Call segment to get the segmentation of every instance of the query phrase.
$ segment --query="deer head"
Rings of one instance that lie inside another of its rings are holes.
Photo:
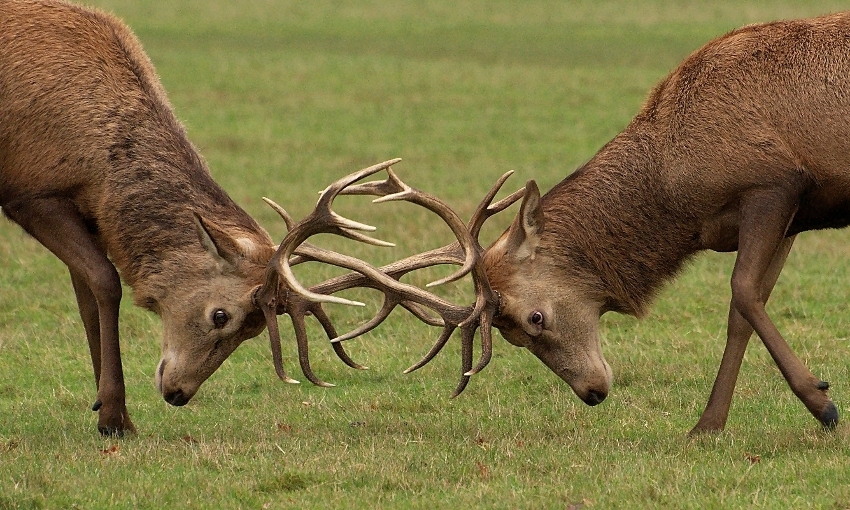
[[[157,387],[167,402],[178,406],[186,404],[197,391],[199,387],[241,343],[260,334],[265,326],[263,314],[254,304],[253,295],[262,279],[268,260],[274,252],[271,242],[260,244],[245,237],[235,238],[226,230],[196,214],[194,220],[198,241],[206,252],[206,257],[195,257],[184,271],[192,272],[191,279],[203,285],[167,285],[157,298],[155,306],[163,321],[162,357],[157,368],[155,377]]]
[[[606,398],[612,382],[612,370],[602,355],[598,332],[598,325],[605,299],[595,293],[591,282],[595,281],[591,275],[582,275],[576,265],[558,263],[541,244],[545,226],[538,188],[534,180],[527,182],[525,196],[517,216],[509,228],[486,252],[483,263],[492,288],[501,296],[501,307],[494,323],[506,340],[516,346],[528,349],[556,374],[564,380],[585,403],[595,406]]]

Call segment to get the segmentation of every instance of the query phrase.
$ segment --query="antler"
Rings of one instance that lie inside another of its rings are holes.
[[[456,329],[461,328],[463,377],[452,396],[460,394],[465,388],[470,377],[485,367],[491,358],[492,350],[491,326],[493,317],[498,312],[499,296],[491,289],[481,262],[483,251],[477,237],[484,222],[522,197],[524,188],[494,204],[490,203],[512,172],[504,174],[480,203],[467,226],[446,203],[431,195],[407,186],[389,168],[400,159],[394,159],[349,175],[335,182],[323,192],[314,211],[299,223],[290,227],[290,231],[269,264],[266,283],[261,292],[267,302],[272,293],[285,296],[286,305],[281,313],[288,313],[293,317],[302,367],[310,379],[305,336],[301,337],[293,310],[303,308],[319,318],[334,346],[372,330],[384,321],[398,304],[427,324],[444,328],[441,335],[429,352],[418,362],[404,372],[409,373],[425,365],[439,353]],[[389,265],[377,268],[359,259],[313,246],[304,242],[311,236],[320,233],[330,233],[381,246],[392,245],[358,232],[375,228],[343,218],[331,210],[333,201],[339,194],[378,196],[373,202],[406,201],[419,205],[437,214],[451,229],[458,241],[447,246],[412,256]],[[384,294],[384,303],[374,317],[362,326],[344,335],[336,336],[321,307],[323,302],[363,305],[332,295],[340,291],[356,287],[367,287],[377,289]],[[461,265],[460,269],[451,275],[427,285],[429,287],[455,281],[471,273],[477,298],[471,306],[458,306],[422,289],[398,281],[402,276],[417,269],[444,264]],[[309,289],[304,288],[294,277],[291,266],[304,260],[316,260],[348,269],[356,272],[328,280]],[[472,366],[474,334],[481,327],[482,347],[481,356],[476,366]],[[388,179],[355,185],[357,181],[386,169]],[[264,308],[267,320],[274,319],[276,303],[268,302]],[[272,338],[273,352],[279,357],[279,341]],[[277,335],[276,326],[268,322],[271,337]],[[283,372],[276,358],[275,365],[279,375]],[[284,220],[292,224],[283,213]]]
[[[369,194],[383,197],[374,201],[404,200],[423,206],[440,216],[459,240],[455,243],[384,266],[380,270],[386,277],[370,283],[346,281],[357,276],[347,275],[320,284],[321,291],[331,293],[357,286],[369,286],[381,290],[385,296],[383,307],[373,319],[357,329],[332,341],[337,342],[358,336],[378,326],[397,305],[401,305],[427,324],[443,327],[443,331],[435,344],[423,358],[404,372],[409,373],[427,364],[440,352],[456,329],[460,327],[462,343],[462,377],[452,396],[457,396],[465,389],[470,376],[480,371],[489,363],[492,353],[491,319],[498,313],[499,297],[491,288],[480,260],[484,251],[478,239],[481,228],[489,217],[505,209],[523,196],[524,188],[492,205],[492,200],[512,172],[506,173],[499,179],[480,203],[468,225],[464,224],[452,209],[444,202],[424,192],[411,188],[402,182],[392,171],[388,170],[388,180],[353,186],[344,190],[343,194]],[[414,270],[442,264],[462,265],[459,270],[446,278],[428,284],[429,287],[458,280],[469,273],[472,277],[476,296],[474,305],[464,307],[451,304],[430,293],[423,299],[396,291],[392,288],[404,274]],[[472,355],[475,330],[481,327],[482,351],[478,363],[472,368]],[[430,316],[425,309],[433,310],[439,317]]]
[[[333,198],[329,198],[328,190],[334,187],[346,187],[346,178],[356,180],[389,167],[400,159],[395,159],[373,166],[339,180],[323,192],[313,212],[296,224],[284,209],[269,199],[263,198],[283,219],[289,231],[269,262],[264,283],[254,294],[254,302],[263,312],[267,325],[275,370],[280,379],[289,383],[300,382],[287,375],[283,366],[279,331],[276,315],[289,314],[296,336],[299,361],[303,374],[314,384],[325,387],[334,386],[316,377],[310,366],[305,317],[312,314],[317,318],[329,339],[338,336],[332,323],[321,306],[321,302],[303,297],[297,292],[292,292],[291,285],[288,281],[281,281],[281,267],[285,265],[292,281],[296,281],[290,266],[309,261],[333,263],[325,258],[335,253],[304,242],[311,236],[320,232],[315,229],[329,221],[336,223],[336,229],[332,228],[329,232],[362,241],[385,246],[391,245],[356,232],[350,229],[374,230],[374,228],[341,217],[329,209]],[[354,369],[368,369],[353,361],[339,344],[333,344],[334,351],[343,362]],[[335,298],[339,302],[350,304],[356,303]]]

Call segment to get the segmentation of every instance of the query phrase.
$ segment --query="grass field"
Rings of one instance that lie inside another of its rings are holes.
[[[605,404],[590,409],[534,357],[497,338],[494,359],[459,398],[448,399],[460,372],[457,339],[432,364],[408,376],[400,373],[428,350],[438,333],[399,311],[376,332],[346,344],[351,355],[372,369],[355,372],[336,360],[315,326],[311,330],[314,369],[337,388],[286,385],[275,378],[265,334],[243,345],[205,384],[189,406],[174,409],[163,401],[152,384],[162,329],[158,318],[124,302],[121,330],[129,409],[140,434],[121,440],[99,437],[91,407],[95,392],[83,330],[65,267],[9,221],[0,219],[0,508],[725,508],[850,508],[850,429],[846,422],[825,433],[794,397],[759,341],[751,342],[725,433],[705,437],[685,436],[704,406],[722,353],[733,255],[705,254],[665,289],[645,321],[610,314],[603,318],[603,348],[615,374],[615,387]],[[299,218],[308,212],[318,191],[339,176],[385,159],[403,157],[396,171],[411,184],[445,198],[466,218],[497,176],[514,168],[511,190],[534,177],[545,191],[578,166],[629,122],[652,85],[702,43],[744,23],[820,14],[841,9],[844,2],[636,1],[353,1],[213,0],[171,1],[89,0],[125,19],[144,43],[178,114],[224,188],[278,239],[286,230],[260,197],[270,196]],[[850,408],[850,349],[847,292],[850,233],[839,231],[801,234],[768,310],[812,372],[833,384],[831,393],[843,417]],[[385,262],[447,241],[431,219],[406,207],[362,205],[350,202],[350,216],[379,226],[379,235],[399,246],[381,251],[346,245],[349,252]],[[340,328],[355,327],[364,315],[337,306],[330,311]],[[285,366],[298,377],[294,340],[284,344]],[[509,223],[513,209],[484,233],[488,241]],[[314,267],[302,277],[319,280],[324,270]],[[446,291],[464,297],[464,286]],[[285,340],[293,340],[283,318]]]

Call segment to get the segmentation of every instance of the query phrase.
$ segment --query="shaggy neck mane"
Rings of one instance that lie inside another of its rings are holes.
[[[604,311],[615,311],[640,316],[644,315],[653,297],[663,284],[674,277],[688,257],[696,251],[696,238],[687,218],[670,210],[665,191],[658,176],[660,168],[653,158],[652,141],[648,138],[620,135],[600,150],[594,158],[547,193],[541,200],[546,222],[540,248],[560,267],[578,265],[585,274],[575,275],[591,285],[598,286],[605,303]]]
[[[95,217],[111,258],[127,283],[134,288],[172,284],[163,275],[185,274],[194,270],[202,270],[210,261],[198,238],[193,212],[214,223],[235,238],[248,238],[259,248],[249,261],[264,265],[273,251],[273,244],[267,233],[241,208],[226,193],[213,179],[205,162],[188,138],[183,127],[175,117],[149,62],[141,51],[131,51],[126,47],[134,42],[124,36],[119,42],[132,74],[127,78],[136,82],[136,87],[126,87],[139,93],[128,96],[111,112],[114,129],[107,135],[112,139],[107,156],[110,171],[103,186],[110,203],[100,205]]]

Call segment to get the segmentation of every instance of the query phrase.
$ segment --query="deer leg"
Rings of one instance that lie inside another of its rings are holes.
[[[122,435],[126,432],[134,432],[135,428],[130,419],[125,405],[125,390],[118,337],[118,320],[119,306],[122,292],[120,280],[116,270],[88,229],[75,206],[69,200],[56,198],[45,198],[4,205],[4,212],[67,265],[78,289],[78,302],[82,293],[83,306],[80,311],[87,329],[94,328],[94,313],[97,312],[98,335],[89,336],[90,349],[94,349],[94,343],[99,343],[99,371],[95,368],[95,376],[98,383],[98,400],[94,408],[99,411],[98,428],[103,435]],[[89,292],[94,299],[94,306],[88,296]]]
[[[85,282],[85,278],[71,271],[71,278],[77,301],[79,311],[84,327],[90,351],[96,385],[99,386],[101,367],[101,350],[99,316],[96,298]]]
[[[753,329],[737,310],[731,302],[727,330],[727,340],[720,366],[707,404],[698,422],[688,434],[693,434],[722,431],[726,423],[737,378],[749,339],[753,333]],[[777,281],[795,239],[793,236],[783,240],[775,254],[762,281],[761,288],[761,296],[764,302],[767,301]]]
[[[84,276],[77,274],[73,271],[69,270],[71,279],[75,294],[81,319],[82,319],[90,351],[96,385],[99,385],[101,366],[100,321],[96,298],[87,284]],[[106,252],[105,246],[97,239],[100,250]]]
[[[767,276],[770,264],[778,250],[797,207],[798,193],[782,193],[772,190],[748,197],[743,203],[739,236],[738,254],[732,276],[732,302],[734,307],[759,335],[792,390],[814,416],[826,427],[834,427],[838,420],[837,410],[826,393],[828,385],[813,375],[792,351],[765,311],[765,301],[761,292],[763,282]]]

